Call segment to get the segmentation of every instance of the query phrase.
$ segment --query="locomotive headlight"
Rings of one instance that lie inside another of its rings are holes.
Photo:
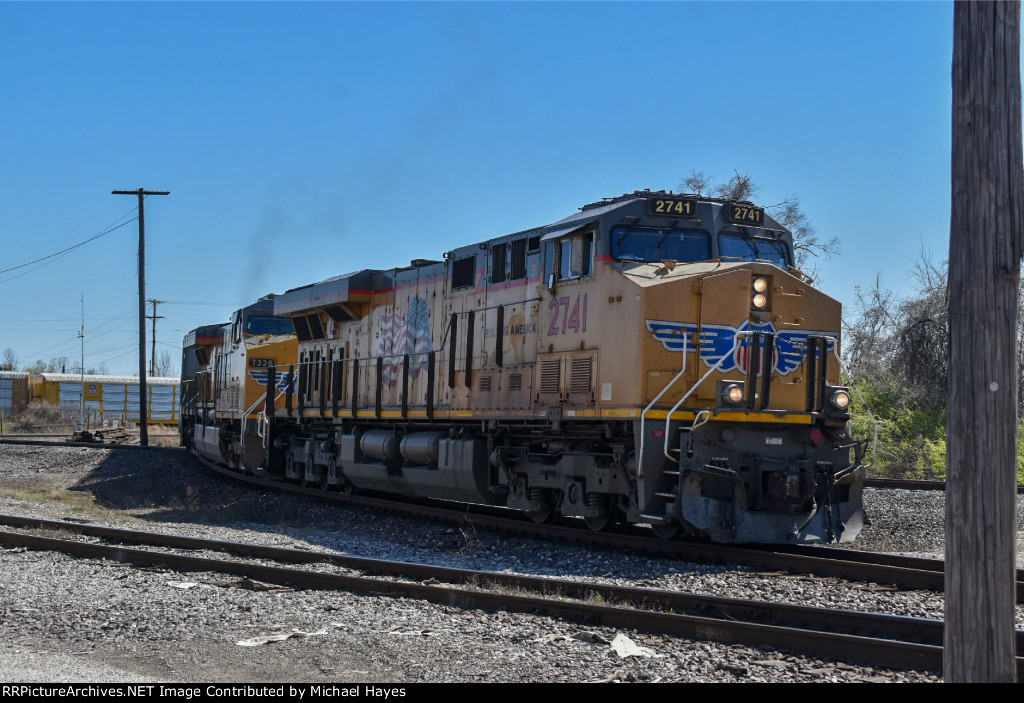
[[[756,293],[765,293],[768,288],[768,280],[763,277],[755,277],[753,280],[753,288]]]
[[[744,394],[742,386],[735,384],[730,384],[722,391],[722,401],[728,404],[739,404],[743,399]]]
[[[848,392],[839,388],[833,392],[830,398],[830,403],[834,409],[845,411],[849,406],[851,398]]]
[[[752,303],[755,308],[759,310],[762,310],[767,307],[768,302],[767,297],[764,293],[756,293],[752,299]]]

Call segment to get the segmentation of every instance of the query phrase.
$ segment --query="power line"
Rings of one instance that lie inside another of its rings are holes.
[[[133,319],[133,315],[134,309],[130,309],[114,317],[108,319],[107,323],[99,325],[96,329],[100,331],[91,335],[90,339],[94,341],[105,334],[115,332],[123,334],[128,332],[116,329],[118,327]],[[63,340],[50,345],[38,351],[26,354],[27,357],[40,357],[48,355],[55,356],[65,351],[67,347],[72,346],[77,340],[77,336],[69,340]],[[46,330],[37,330],[41,332]]]
[[[79,318],[56,318],[52,319],[32,318],[30,319],[0,319],[0,323],[21,323],[36,322],[45,323],[58,322],[79,321]],[[120,318],[104,317],[99,318],[85,318],[86,322],[108,321],[112,320]]]
[[[162,301],[166,304],[179,305],[197,305],[212,306],[231,307],[232,309],[236,309],[245,305],[245,303],[214,302],[203,302],[181,301]]]
[[[0,270],[0,274],[6,273],[30,266],[40,262],[60,256],[108,234],[140,218],[134,217],[84,241],[62,250],[20,265],[5,269]]]
[[[104,224],[98,221],[107,219],[112,212],[121,208],[114,204],[105,211],[89,218],[81,223],[74,226],[57,236],[38,241],[33,236],[29,242],[27,237],[23,243],[30,245],[24,251],[24,255],[28,258],[33,258],[48,251],[62,248],[77,240],[83,234],[96,227],[107,227],[120,222],[123,218],[134,214],[135,208],[130,208],[121,213],[111,222]]]

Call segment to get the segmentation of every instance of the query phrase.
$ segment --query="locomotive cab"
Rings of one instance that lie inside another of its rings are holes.
[[[540,306],[551,311],[550,323],[542,321],[549,347],[537,350],[542,382],[537,399],[549,419],[586,415],[592,406],[602,418],[635,418],[628,467],[634,493],[625,509],[628,521],[649,523],[663,536],[687,533],[730,542],[828,542],[853,540],[861,526],[863,471],[855,454],[864,448],[847,435],[849,394],[839,379],[840,304],[814,288],[794,267],[791,233],[753,204],[662,193],[639,192],[583,208],[580,214],[556,224],[543,238],[545,285]],[[544,364],[567,375],[557,394],[544,394]],[[594,395],[566,392],[585,374],[593,374]],[[600,483],[599,471],[590,471],[583,481],[588,487]]]

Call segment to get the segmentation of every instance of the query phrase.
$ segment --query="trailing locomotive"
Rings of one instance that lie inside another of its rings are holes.
[[[863,444],[849,437],[848,390],[841,385],[838,357],[841,307],[793,268],[793,236],[761,208],[748,203],[661,192],[640,191],[589,205],[556,223],[451,250],[440,260],[415,260],[406,268],[358,271],[288,291],[237,312],[231,326],[200,328],[186,339],[186,355],[196,357],[184,383],[182,440],[201,454],[249,472],[343,490],[362,489],[515,508],[542,522],[559,515],[581,518],[595,531],[623,523],[647,523],[663,538],[685,533],[723,542],[805,543],[852,540],[862,527]],[[291,323],[295,337],[246,334],[252,316]]]
[[[284,378],[278,378],[269,404],[267,400],[268,367],[275,363],[293,363],[297,355],[297,342],[289,319],[273,317],[273,294],[235,312],[230,323],[202,326],[188,333],[183,342],[180,437],[182,444],[205,458],[239,469],[259,465],[266,456],[267,418],[265,412],[268,407],[284,408]]]

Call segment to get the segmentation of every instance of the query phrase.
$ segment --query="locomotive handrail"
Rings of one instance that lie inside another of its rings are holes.
[[[242,418],[247,418],[250,413],[256,408],[258,404],[262,402],[265,403],[267,395],[269,392],[269,386],[268,390],[260,397],[243,413]]]
[[[754,331],[738,331],[734,338],[734,343],[730,351],[721,357],[718,362],[693,385],[690,389],[669,411],[666,416],[665,435],[664,449],[663,452],[666,457],[679,464],[679,460],[670,455],[668,445],[671,416],[710,375],[719,369],[724,362],[735,353],[739,346],[741,336],[753,335]],[[752,357],[748,362],[753,363]]]
[[[336,359],[327,359],[300,361],[294,362],[295,366],[309,365],[333,362],[335,361],[348,362],[374,360],[378,358],[387,359],[385,358],[401,357],[406,355],[411,356],[427,355],[436,350],[431,349],[426,351],[376,355],[360,357],[348,357]]]
[[[413,357],[427,357],[426,366],[428,380],[426,391],[426,406],[428,419],[433,417],[435,370],[437,363],[435,357],[437,350],[430,349],[424,351],[375,355],[360,357],[298,361],[291,364],[289,373],[295,373],[293,366],[301,372],[303,366],[311,367],[304,383],[303,374],[299,372],[295,386],[299,401],[300,416],[305,408],[304,401],[313,402],[313,390],[307,396],[306,385],[313,382],[310,377],[320,365],[328,366],[340,363],[340,369],[344,374],[345,364],[351,363],[351,376],[353,385],[351,393],[351,417],[357,417],[357,402],[356,385],[359,380],[360,361],[377,361],[377,397],[376,408],[379,418],[382,407],[380,400],[383,362],[387,359],[399,358],[404,360],[402,375],[408,377],[409,359]],[[333,396],[342,392],[342,387],[335,381],[329,378],[326,370],[321,378],[325,384],[320,391],[320,411],[322,417],[326,417],[326,399],[323,395],[326,391],[333,399],[332,416],[337,417],[339,399]],[[403,417],[406,417],[408,392],[407,381],[403,381],[402,397]],[[285,408],[290,418],[292,410],[290,399],[286,399]],[[289,384],[275,399],[288,392]]]
[[[497,303],[492,305],[460,311],[454,311],[451,313],[456,315],[489,310],[519,304],[523,304],[533,302],[542,302],[542,296],[537,296],[537,297],[514,301],[503,303]]]
[[[688,335],[683,337],[683,362],[681,371],[672,379],[641,413],[640,424],[640,442],[637,472],[638,478],[642,480],[643,476],[643,463],[645,436],[644,428],[646,415],[657,402],[676,382],[685,373],[687,366],[688,340]]]

